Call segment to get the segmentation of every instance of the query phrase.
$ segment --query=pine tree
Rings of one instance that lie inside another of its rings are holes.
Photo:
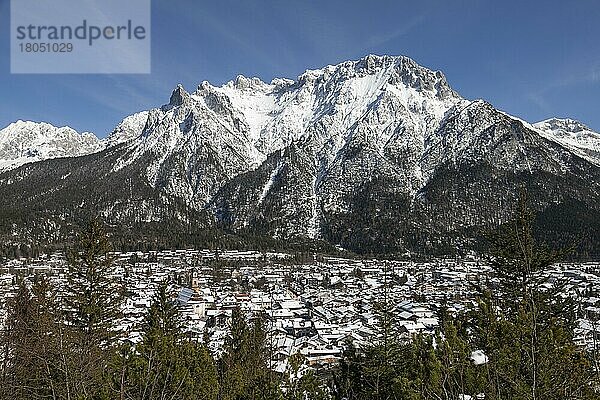
[[[94,218],[86,230],[80,233],[75,248],[69,253],[69,271],[64,299],[67,326],[65,328],[67,342],[72,346],[77,355],[69,360],[69,365],[64,365],[71,377],[72,394],[77,397],[91,397],[101,389],[103,380],[103,371],[111,355],[110,349],[115,343],[119,333],[114,330],[115,323],[121,316],[123,289],[114,275],[113,261],[109,254],[111,247],[106,233],[100,221]]]
[[[2,383],[0,388],[1,398],[23,399],[40,398],[56,398],[63,397],[66,393],[66,382],[60,363],[58,340],[60,333],[60,315],[55,291],[46,276],[35,276],[31,284],[25,279],[21,281],[17,294],[8,304],[9,314],[6,321],[5,329],[2,339]]]
[[[288,358],[288,366],[281,384],[283,391],[283,396],[284,400],[326,400],[331,398],[324,384],[317,375],[314,370],[308,368],[305,357],[299,353],[295,353]]]
[[[169,296],[166,283],[162,283],[156,293],[144,323],[142,341],[135,346],[124,345],[110,365],[108,376],[109,383],[105,398],[136,399],[184,399],[213,400],[217,398],[218,386],[217,373],[213,359],[204,345],[190,341],[182,332],[180,315],[173,301]]]
[[[496,286],[484,288],[479,307],[472,316],[473,344],[483,350],[490,360],[486,367],[487,377],[484,389],[487,399],[513,398],[518,399],[576,399],[596,398],[590,390],[591,377],[589,361],[583,350],[576,347],[573,341],[573,315],[572,302],[561,295],[563,285],[549,282],[544,271],[557,261],[563,252],[551,250],[536,242],[533,231],[535,215],[527,206],[526,199],[522,196],[514,218],[491,237],[492,246],[491,266],[500,283]]]
[[[68,283],[65,295],[65,306],[67,313],[67,319],[71,326],[77,330],[86,342],[99,346],[113,343],[117,335],[113,328],[115,322],[121,315],[121,304],[123,296],[123,289],[119,282],[114,276],[114,270],[113,261],[110,255],[111,247],[108,237],[99,219],[93,219],[86,230],[80,234],[76,245],[69,255],[69,266]]]
[[[220,380],[220,398],[224,400],[235,400],[259,398],[264,399],[278,399],[278,384],[273,371],[269,368],[270,356],[267,346],[267,336],[264,315],[258,315],[249,326],[240,309],[233,309],[231,324],[231,333],[226,342],[223,357],[219,360]]]
[[[364,390],[362,372],[363,358],[351,341],[347,340],[344,346],[345,349],[337,369],[333,375],[331,385],[332,392],[335,399],[359,399]]]

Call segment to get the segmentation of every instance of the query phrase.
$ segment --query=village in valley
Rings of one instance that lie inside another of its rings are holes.
[[[123,285],[125,296],[122,319],[116,322],[115,329],[123,333],[123,339],[136,343],[141,340],[140,328],[156,290],[162,282],[169,282],[170,292],[184,319],[187,335],[196,340],[205,341],[215,356],[222,351],[228,333],[232,312],[238,307],[248,319],[261,315],[265,317],[272,360],[271,369],[280,372],[286,371],[289,356],[299,353],[305,357],[308,365],[318,370],[336,365],[345,350],[351,345],[359,349],[377,339],[381,306],[386,306],[391,311],[401,339],[409,340],[416,334],[434,335],[440,323],[440,310],[449,315],[465,311],[476,305],[475,295],[482,282],[495,282],[491,268],[481,259],[474,255],[459,259],[438,259],[425,262],[342,258],[307,254],[265,253],[249,251],[221,251],[178,250],[174,251],[113,253],[114,275]],[[564,282],[563,294],[577,301],[578,328],[575,333],[575,343],[590,349],[600,349],[600,263],[555,264],[547,273],[547,284],[557,281]],[[37,274],[48,274],[59,289],[65,284],[68,268],[64,255],[57,253],[31,260],[21,259],[4,262],[0,267],[0,288],[4,304],[15,294],[19,277],[31,277]]]

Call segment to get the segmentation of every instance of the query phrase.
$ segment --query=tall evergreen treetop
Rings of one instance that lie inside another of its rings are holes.
[[[116,336],[113,327],[115,322],[121,315],[121,308],[123,297],[123,289],[115,275],[113,260],[110,256],[111,246],[101,222],[97,219],[93,219],[86,230],[79,235],[75,246],[68,255],[69,266],[68,283],[65,296],[65,304],[67,312],[67,319],[71,326],[85,336],[88,342],[106,344],[112,342]]]

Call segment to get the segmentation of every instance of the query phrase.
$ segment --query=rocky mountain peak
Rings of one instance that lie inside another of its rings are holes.
[[[587,131],[592,133],[592,129],[591,129],[581,122],[573,119],[565,118],[551,118],[546,120],[539,122],[533,125],[538,128],[543,130],[558,131],[574,133],[583,132]]]
[[[182,104],[190,99],[190,95],[189,94],[184,88],[181,84],[178,84],[176,88],[173,91],[170,97],[169,105],[174,107],[181,106]]]
[[[106,148],[112,147],[132,140],[142,135],[145,126],[148,119],[149,111],[142,111],[127,117],[121,121],[103,142],[104,142]]]
[[[569,119],[552,118],[532,125],[542,132],[549,139],[557,142],[573,151],[580,156],[592,162],[597,165],[600,165],[600,133],[595,132],[580,121]]]
[[[371,54],[357,60],[343,62],[336,65],[329,65],[321,69],[313,70],[308,70],[298,77],[298,84],[302,86],[312,85],[330,82],[335,82],[339,83],[353,79],[371,77],[375,78],[380,77],[387,78],[379,81],[382,87],[387,84],[400,88],[408,88],[413,89],[427,97],[434,97],[443,100],[460,97],[449,85],[443,73],[439,71],[434,71],[420,65],[413,60],[405,56],[380,56]]]
[[[234,88],[239,90],[252,89],[263,89],[268,86],[267,84],[257,77],[248,78],[243,75],[238,75],[233,82],[232,80],[226,84]]]

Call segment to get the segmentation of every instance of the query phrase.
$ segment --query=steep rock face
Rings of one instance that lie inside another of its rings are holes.
[[[92,153],[102,149],[102,144],[93,134],[85,132],[81,134],[69,127],[56,127],[50,124],[27,121],[16,121],[0,131],[0,172],[12,169],[24,164],[55,158],[66,157],[73,157]]]
[[[418,160],[426,136],[430,135],[449,108],[463,101],[449,86],[441,73],[427,70],[406,57],[369,56],[363,59],[305,72],[296,81],[277,79],[268,84],[257,79],[240,76],[221,87],[215,87],[204,81],[191,95],[180,85],[172,93],[169,104],[144,114],[144,128],[136,141],[121,140],[127,149],[114,168],[119,170],[142,159],[150,160],[145,172],[149,184],[200,209],[210,204],[218,190],[236,175],[255,170],[272,154],[297,142],[310,143],[312,178],[311,198],[315,198],[317,188],[339,187],[347,171],[357,168],[377,169],[382,168],[389,173],[401,173],[407,187],[414,192],[420,185],[423,177]],[[344,154],[364,144],[371,146],[367,157],[381,158],[376,162],[368,162],[359,168]],[[369,175],[357,170],[356,176],[362,178]],[[330,203],[338,201],[340,196],[331,195]],[[134,137],[133,133],[116,136]],[[124,131],[121,125],[114,132]],[[313,225],[317,217],[312,214]],[[326,172],[328,179],[322,182]]]
[[[283,238],[295,235],[315,237],[319,222],[315,219],[317,203],[315,193],[316,169],[314,148],[308,143],[294,143],[284,149],[275,151],[256,169],[237,176],[226,184],[218,193],[209,206],[219,222],[232,229],[249,233],[267,235]]]
[[[149,113],[148,111],[143,111],[127,117],[120,123],[115,128],[103,142],[104,148],[110,148],[139,138],[142,134],[147,122]]]
[[[247,130],[236,111],[232,109],[226,98],[208,87],[204,90],[200,90],[192,97],[179,86],[173,93],[170,104],[149,111],[142,133],[137,140],[127,142],[123,148],[123,153],[114,166],[114,172],[141,164],[145,172],[145,178],[151,187],[164,191],[166,195],[181,199],[198,209],[202,208],[220,186],[226,181],[241,172],[249,169],[251,151],[247,136]]]
[[[521,121],[495,109],[492,105],[483,101],[474,101],[462,107],[454,107],[442,122],[440,127],[427,144],[423,159],[426,172],[434,171],[440,165],[450,163],[454,165],[484,161],[500,169],[518,171],[527,171],[542,170],[557,174],[567,169],[572,161],[572,153],[562,146],[548,140],[526,124]]]
[[[304,172],[302,181],[287,185],[301,188],[302,195],[275,193],[271,195],[283,197],[276,202],[288,209],[299,199],[307,199],[300,202],[301,216],[295,228],[278,231],[284,235],[305,234],[314,237],[321,237],[321,220],[333,218],[349,209],[356,188],[376,178],[385,178],[400,193],[407,195],[414,194],[423,184],[426,178],[423,173],[421,161],[425,140],[433,134],[447,111],[456,105],[466,103],[448,85],[442,73],[425,69],[407,58],[368,56],[362,59],[303,73],[294,84],[288,81],[270,85],[253,82],[263,96],[276,92],[276,97],[270,102],[263,97],[259,103],[263,118],[256,117],[250,118],[257,126],[253,129],[256,148],[262,154],[290,146],[290,153],[302,152],[301,165],[291,168]],[[242,94],[238,95],[240,79],[221,88],[241,110],[249,110],[248,85],[242,85]],[[256,173],[264,178],[256,181],[255,197],[266,189],[264,196],[270,195],[271,187],[266,184],[270,180],[260,168]],[[226,189],[215,197],[214,203],[237,203],[228,197],[231,190]],[[230,210],[224,222],[230,224],[235,210]],[[247,216],[242,216],[236,221],[248,221]],[[273,111],[265,112],[267,104]],[[244,114],[252,116],[252,110]]]

